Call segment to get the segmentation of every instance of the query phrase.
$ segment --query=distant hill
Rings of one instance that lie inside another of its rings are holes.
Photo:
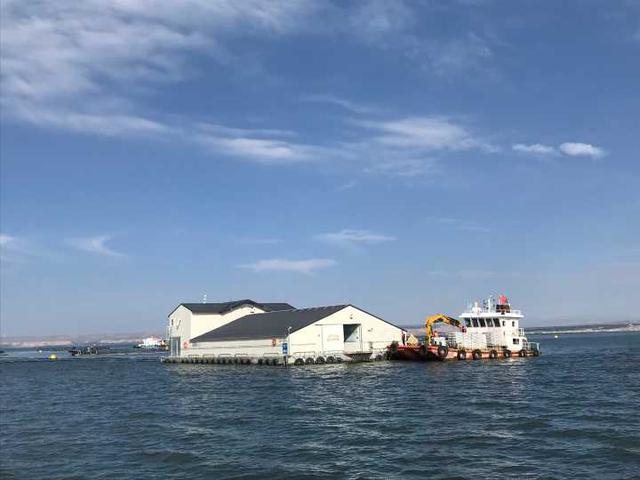
[[[52,346],[66,346],[88,344],[135,344],[140,343],[142,339],[151,336],[164,337],[157,332],[136,332],[132,333],[102,333],[78,335],[61,335],[39,336],[8,336],[0,338],[0,347],[26,348],[30,348]]]

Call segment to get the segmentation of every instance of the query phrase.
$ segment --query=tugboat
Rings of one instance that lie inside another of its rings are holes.
[[[485,300],[481,307],[477,301],[460,315],[460,319],[438,314],[427,318],[425,322],[426,334],[424,344],[415,340],[404,346],[394,342],[388,349],[389,358],[394,359],[422,361],[435,360],[468,360],[509,358],[515,355],[520,357],[539,356],[541,352],[538,343],[528,341],[523,328],[520,328],[520,321],[524,318],[521,310],[513,310],[506,296],[501,294],[497,300],[492,296]],[[448,324],[454,330],[442,335],[433,328],[436,323]]]

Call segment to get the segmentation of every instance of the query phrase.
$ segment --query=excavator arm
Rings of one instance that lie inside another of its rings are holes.
[[[433,325],[438,322],[441,322],[453,326],[457,328],[461,328],[461,322],[454,318],[447,316],[443,314],[437,314],[427,318],[425,322],[426,337],[425,342],[426,345],[430,345],[433,335]]]

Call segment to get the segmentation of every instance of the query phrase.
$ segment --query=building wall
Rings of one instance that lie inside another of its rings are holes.
[[[256,313],[266,313],[263,309],[251,305],[247,305],[235,309],[222,315],[218,314],[192,314],[191,323],[191,330],[189,339],[191,339],[222,326],[244,316]]]
[[[179,338],[181,344],[184,339],[190,339],[191,323],[192,312],[182,305],[169,315],[169,338]]]
[[[348,307],[300,330],[292,333],[288,338],[284,336],[272,339],[244,340],[193,343],[181,352],[181,356],[218,356],[222,355],[259,357],[266,356],[283,356],[282,349],[282,342],[288,342],[288,352],[290,358],[334,355],[335,356],[353,352],[371,352],[375,354],[383,352],[390,343],[394,341],[402,342],[402,330],[352,306]],[[356,341],[344,342],[344,324],[360,326]]]
[[[290,344],[290,351],[292,355],[307,353],[326,354],[330,352],[340,351],[347,353],[360,351],[367,352],[373,352],[384,351],[389,344],[394,341],[402,342],[402,329],[377,318],[353,306],[349,306],[329,316],[292,334]],[[344,325],[360,325],[356,341],[345,341],[344,334]]]
[[[228,312],[222,315],[218,314],[195,314],[185,307],[181,305],[172,313],[169,316],[168,334],[169,338],[180,338],[180,344],[184,346],[184,342],[189,342],[194,338],[209,331],[213,330],[244,316],[254,313],[264,313],[264,310],[252,305],[243,306]]]

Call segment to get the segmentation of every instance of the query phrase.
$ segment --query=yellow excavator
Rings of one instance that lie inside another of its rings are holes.
[[[460,329],[462,325],[460,321],[454,318],[447,316],[443,314],[437,314],[427,318],[425,322],[425,328],[426,332],[425,345],[430,345],[434,336],[433,327],[434,324],[440,322],[453,326]]]

